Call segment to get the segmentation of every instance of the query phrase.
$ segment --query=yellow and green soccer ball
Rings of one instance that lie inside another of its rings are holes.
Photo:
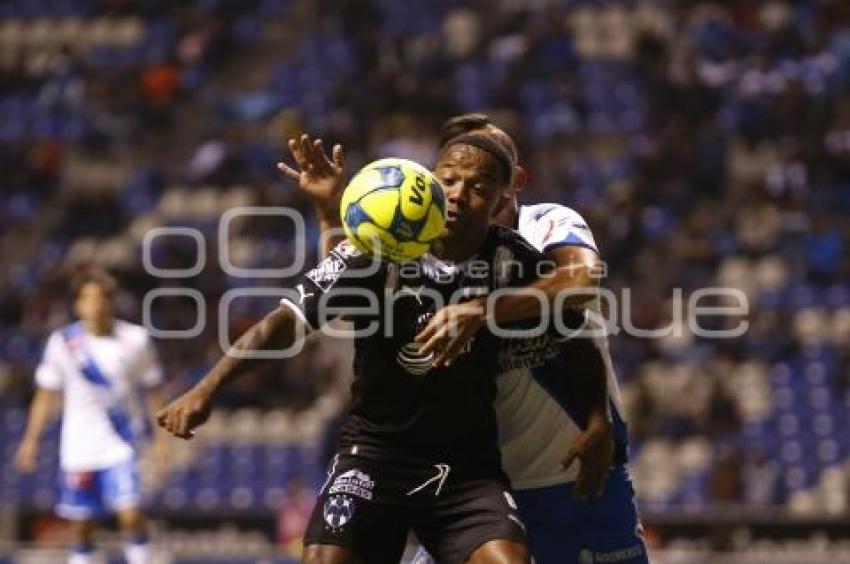
[[[414,161],[397,158],[389,158],[372,162],[360,170],[352,179],[343,193],[340,210],[343,227],[350,242],[362,252],[375,255],[397,262],[415,259],[428,251],[432,242],[442,234],[446,222],[444,193],[439,182],[429,170]]]

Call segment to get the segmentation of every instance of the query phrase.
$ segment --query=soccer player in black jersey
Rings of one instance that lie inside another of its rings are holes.
[[[574,562],[588,558],[621,558],[635,564],[647,561],[633,491],[625,465],[627,442],[615,377],[604,337],[571,339],[560,346],[556,357],[541,355],[525,343],[506,343],[501,355],[505,358],[497,379],[499,390],[495,403],[500,430],[503,467],[516,491],[515,499],[528,527],[532,554],[539,564]],[[442,130],[440,148],[459,136],[472,132],[486,135],[501,145],[512,156],[514,178],[493,221],[511,227],[557,264],[557,274],[534,282],[533,286],[550,299],[562,295],[593,310],[598,304],[592,298],[599,279],[599,254],[587,223],[576,212],[558,204],[519,206],[516,195],[525,183],[526,173],[519,165],[515,142],[484,114],[469,114],[448,119]],[[337,144],[328,158],[320,140],[305,135],[289,141],[289,149],[300,171],[278,162],[279,169],[313,200],[327,247],[340,230],[337,207],[345,168],[342,147]],[[453,335],[443,331],[458,306],[448,306],[432,317],[417,339],[438,353],[435,364],[450,360],[480,325],[480,316],[470,315],[460,320]],[[525,319],[529,312],[539,310],[543,302],[523,293],[503,297],[487,314],[501,323],[513,316]],[[445,187],[454,179],[436,170]],[[434,562],[420,551],[415,563]]]
[[[420,260],[399,264],[380,262],[342,242],[319,265],[304,276],[295,294],[242,336],[199,384],[158,413],[158,423],[176,436],[190,439],[193,429],[207,420],[216,391],[225,383],[254,368],[264,360],[246,357],[245,351],[287,347],[296,342],[298,329],[312,330],[343,314],[354,323],[356,349],[351,410],[335,457],[305,535],[305,560],[308,564],[397,564],[411,529],[440,563],[528,563],[525,531],[501,468],[493,403],[499,342],[489,331],[478,331],[449,366],[431,367],[432,356],[422,356],[414,338],[441,305],[481,296],[500,288],[526,286],[550,264],[512,230],[490,224],[490,218],[510,183],[512,163],[504,148],[486,136],[471,134],[457,138],[442,151],[436,167],[454,179],[446,189],[448,220],[446,235]]]

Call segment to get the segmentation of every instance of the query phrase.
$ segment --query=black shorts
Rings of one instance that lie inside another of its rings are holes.
[[[389,463],[384,459],[339,453],[331,464],[327,479],[321,490],[305,534],[305,544],[330,544],[349,548],[367,564],[399,564],[410,531],[414,531],[421,542],[440,564],[462,564],[481,545],[491,540],[504,539],[526,544],[525,528],[520,519],[506,479],[501,474],[483,473],[479,469],[455,468],[448,464],[429,464],[395,461]]]

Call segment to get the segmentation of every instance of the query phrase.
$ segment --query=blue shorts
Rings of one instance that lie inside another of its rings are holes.
[[[621,466],[610,471],[602,497],[583,501],[572,498],[573,483],[515,491],[514,495],[521,515],[527,527],[530,546],[535,564],[586,564],[603,563],[626,564],[649,564],[645,545],[642,539],[638,514],[634,499],[635,495],[626,469]],[[421,547],[409,564],[433,564],[433,561]]]
[[[587,564],[600,563],[633,564],[648,564],[648,558],[642,536],[631,480],[625,467],[613,468],[608,477],[602,497],[582,500],[572,498],[573,483],[569,483],[546,487],[515,491],[515,497],[521,514],[528,529],[530,545],[536,564],[563,564],[568,563]]]
[[[135,461],[130,460],[103,470],[84,472],[61,472],[61,498],[55,512],[61,517],[72,520],[79,520],[102,516],[117,511],[138,506],[140,502],[140,485]]]

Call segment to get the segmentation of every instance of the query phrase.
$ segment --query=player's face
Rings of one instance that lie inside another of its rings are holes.
[[[503,196],[507,183],[502,174],[497,159],[484,150],[473,146],[460,144],[452,147],[442,155],[437,163],[435,172],[445,191],[447,206],[446,238],[460,238],[470,235],[479,234],[486,231],[492,215]]]
[[[106,327],[111,323],[113,312],[113,307],[112,300],[108,293],[98,284],[94,282],[89,282],[82,287],[75,301],[75,309],[78,316],[85,324],[97,327]]]

